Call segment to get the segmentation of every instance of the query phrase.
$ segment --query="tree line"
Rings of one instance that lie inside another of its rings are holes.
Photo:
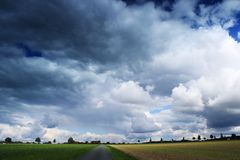
[[[89,144],[87,143],[94,144],[99,144],[102,142],[98,140],[95,141],[93,141],[87,142],[89,141],[81,142],[75,140],[71,137],[69,137],[66,143],[65,141],[63,144]],[[36,144],[40,144],[41,142],[44,144],[55,144],[58,142],[56,141],[58,140],[54,139],[51,141],[42,142],[42,141],[40,137],[38,137],[34,140],[36,141],[30,142],[25,142],[27,143]],[[20,141],[13,141],[12,138],[8,137],[3,141],[0,141],[0,143],[24,143]]]
[[[162,138],[158,141],[152,141],[151,137],[148,142],[144,142],[147,143],[162,143],[177,142],[188,142],[203,141],[210,141],[225,140],[240,140],[240,136],[239,136],[235,134],[227,135],[225,136],[221,133],[219,137],[216,137],[216,136],[212,134],[208,137],[210,138],[203,137],[200,135],[196,136],[198,137],[193,136],[192,139],[187,139],[184,137],[180,140],[173,140],[175,139],[169,140],[163,140],[163,138]],[[140,140],[138,140],[138,143],[140,143]]]
[[[192,139],[185,139],[185,137],[184,137],[180,140],[173,140],[175,139],[169,140],[163,140],[163,138],[162,138],[158,141],[154,141],[150,138],[148,142],[142,142],[139,140],[137,140],[137,143],[161,143],[178,142],[185,142],[202,141],[208,141],[225,140],[240,140],[240,136],[236,135],[237,134],[233,134],[226,136],[225,136],[221,133],[219,137],[216,137],[216,136],[212,134],[208,137],[210,138],[203,137],[200,135],[196,136],[198,137],[193,136]],[[71,137],[69,137],[66,143],[65,141],[63,144],[99,144],[102,142],[98,140],[94,141],[90,141],[80,142],[75,140]],[[41,138],[39,137],[37,137],[34,142],[27,142],[25,143],[40,144],[41,142],[44,144],[56,144],[57,142],[56,138],[51,141],[42,142]],[[8,137],[3,141],[0,141],[0,143],[24,143],[20,141],[12,141],[12,138]],[[108,144],[110,144],[110,142],[105,143]],[[125,144],[125,142],[121,143],[124,144]]]

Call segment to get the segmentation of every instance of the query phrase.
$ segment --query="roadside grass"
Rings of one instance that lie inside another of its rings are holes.
[[[80,157],[91,150],[97,146],[98,145],[86,144],[1,144],[0,147],[0,160],[73,160],[79,157]]]
[[[112,160],[138,160],[136,158],[129,155],[117,149],[110,146],[108,146],[106,147],[107,151],[109,151],[112,157]]]
[[[135,157],[140,160],[160,160],[164,159],[173,160],[225,160],[240,160],[240,141],[212,141],[208,142],[199,142],[177,143],[155,144],[142,144],[116,145],[112,145],[113,147],[118,149],[130,155]]]

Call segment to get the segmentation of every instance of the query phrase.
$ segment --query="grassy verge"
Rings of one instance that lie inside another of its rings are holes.
[[[111,153],[112,157],[113,160],[137,160],[137,159],[121,151],[117,149],[112,147],[113,146],[107,146],[107,150]]]
[[[98,145],[84,144],[55,144],[57,145],[51,144],[3,144],[1,145],[0,146],[0,160],[70,160],[75,159],[86,153],[96,147]]]

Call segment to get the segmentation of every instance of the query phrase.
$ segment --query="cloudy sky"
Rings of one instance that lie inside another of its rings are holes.
[[[153,139],[158,140],[162,137],[166,139],[179,139],[183,137],[190,138],[199,134],[207,137],[211,134],[227,134],[240,132],[240,6],[240,1],[236,0],[91,0],[84,1],[76,0],[24,0],[20,1],[6,0],[0,0],[0,140],[9,136],[16,140],[32,140],[39,136],[44,140],[51,140],[55,138],[60,142],[66,141],[71,135],[78,141],[97,140],[116,142],[143,140]]]

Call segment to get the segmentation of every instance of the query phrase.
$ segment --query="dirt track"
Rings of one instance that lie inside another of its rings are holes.
[[[99,146],[93,150],[88,153],[88,154],[78,160],[111,160],[111,156],[110,154],[106,149],[104,145],[101,145]]]

